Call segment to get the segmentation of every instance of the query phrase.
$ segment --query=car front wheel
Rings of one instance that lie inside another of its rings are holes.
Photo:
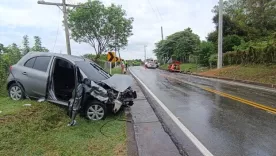
[[[20,100],[24,98],[24,92],[22,88],[19,84],[15,83],[13,84],[9,87],[9,95],[12,100]]]
[[[94,100],[93,101],[89,101],[89,102],[86,108],[85,113],[87,119],[92,120],[101,120],[105,119],[107,113],[106,106],[102,103],[98,101]]]

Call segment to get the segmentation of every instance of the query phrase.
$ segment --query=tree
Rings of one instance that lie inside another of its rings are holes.
[[[39,52],[43,51],[42,50],[42,46],[41,39],[39,36],[34,36],[34,40],[35,42],[33,48],[32,46],[32,51]]]
[[[19,47],[18,48],[17,44],[13,43],[12,45],[8,46],[7,51],[6,53],[8,54],[4,56],[6,56],[6,60],[10,66],[11,65],[17,63],[21,57],[21,53]]]
[[[5,49],[4,45],[0,43],[0,54],[3,54]]]
[[[101,54],[107,50],[111,50],[123,48],[128,44],[128,37],[132,35],[132,26],[133,18],[127,18],[126,13],[121,6],[117,6],[113,4],[107,8],[104,4],[97,0],[93,1],[89,0],[88,2],[82,4],[82,6],[75,9],[69,11],[68,21],[68,25],[71,32],[71,36],[75,41],[80,43],[83,42],[90,44],[93,47],[96,54],[96,59],[98,59]]]
[[[22,51],[23,55],[28,54],[26,53],[30,52],[29,41],[28,35],[24,35],[26,36],[23,36],[23,47]]]
[[[176,41],[175,49],[174,53],[178,59],[184,61],[182,62],[187,62],[189,58],[190,55],[197,55],[199,49],[200,41],[199,36],[193,33],[191,29],[189,28],[187,28],[179,34],[180,36]]]
[[[255,29],[256,35],[261,36],[265,36],[270,34],[271,32],[275,32],[276,26],[276,21],[275,17],[276,11],[276,1],[274,0],[249,0],[251,1],[246,1],[246,6],[248,20],[247,21],[249,26],[251,26]]]
[[[32,51],[39,52],[49,52],[49,50],[47,48],[43,47],[42,46],[41,38],[38,36],[34,36],[34,38],[35,42],[33,48],[32,46]]]
[[[212,42],[202,41],[200,45],[199,56],[199,64],[206,66],[210,65],[209,64],[209,59],[212,54],[216,53],[214,46],[214,44]]]
[[[160,41],[155,44],[156,48],[153,50],[156,55],[158,59],[162,59],[166,58],[166,62],[173,56],[178,60],[185,62],[189,61],[189,56],[192,55],[197,55],[199,49],[200,41],[199,36],[193,33],[191,29],[187,28],[186,30],[180,31],[168,36],[165,40]]]
[[[173,48],[175,43],[175,41],[168,39],[164,40],[162,40],[156,43],[155,44],[156,47],[153,51],[156,55],[159,60],[164,60],[166,62],[170,59],[174,52]]]
[[[251,40],[255,40],[266,36],[274,32],[276,28],[276,20],[275,16],[276,12],[276,0],[229,0],[224,2],[224,20],[228,22],[226,28],[224,24],[226,35],[233,35],[235,34],[243,37],[247,41]],[[218,11],[218,6],[216,5],[213,10],[215,14],[215,20],[217,21]],[[229,30],[227,30],[229,24],[232,25],[231,31],[235,33],[229,33]]]
[[[239,46],[242,42],[242,40],[239,36],[235,35],[229,35],[224,38],[223,47],[223,51],[224,53],[229,51],[233,51],[235,49],[232,49],[236,46]]]

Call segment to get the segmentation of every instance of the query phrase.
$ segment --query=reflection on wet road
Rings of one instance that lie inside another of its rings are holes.
[[[198,78],[192,76],[174,73],[169,73],[164,71],[145,69],[141,67],[132,67],[131,70],[154,94],[178,118],[213,155],[223,156],[246,155],[250,156],[255,155],[260,155],[265,156],[267,155],[276,156],[276,151],[276,93],[265,91],[234,85],[227,84],[217,81]]]

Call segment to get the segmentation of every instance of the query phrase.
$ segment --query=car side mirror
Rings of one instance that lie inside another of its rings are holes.
[[[87,78],[84,78],[83,83],[88,86],[90,87],[91,85],[91,80]]]

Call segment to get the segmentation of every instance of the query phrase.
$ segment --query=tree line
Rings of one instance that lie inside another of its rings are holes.
[[[223,64],[226,65],[250,63],[276,63],[276,17],[275,19],[276,11],[276,0],[230,0],[224,1],[223,18]],[[188,28],[170,35],[164,40],[157,42],[154,52],[159,60],[167,60],[172,57],[183,62],[195,62],[195,59],[200,64],[204,66],[212,66],[216,65],[217,59],[218,29],[218,5],[215,5],[212,11],[214,15],[212,20],[216,27],[216,29],[208,34],[205,41],[200,41],[199,37]]]
[[[22,47],[20,47],[16,44],[14,43],[10,45],[6,46],[4,46],[1,42],[0,45],[0,96],[6,94],[6,81],[9,71],[8,71],[10,66],[18,62],[21,57],[31,51],[36,52],[48,52],[50,51],[46,48],[42,46],[42,42],[40,37],[38,36],[34,36],[34,45],[31,47],[30,48],[29,38],[26,34],[24,37],[23,35]]]

